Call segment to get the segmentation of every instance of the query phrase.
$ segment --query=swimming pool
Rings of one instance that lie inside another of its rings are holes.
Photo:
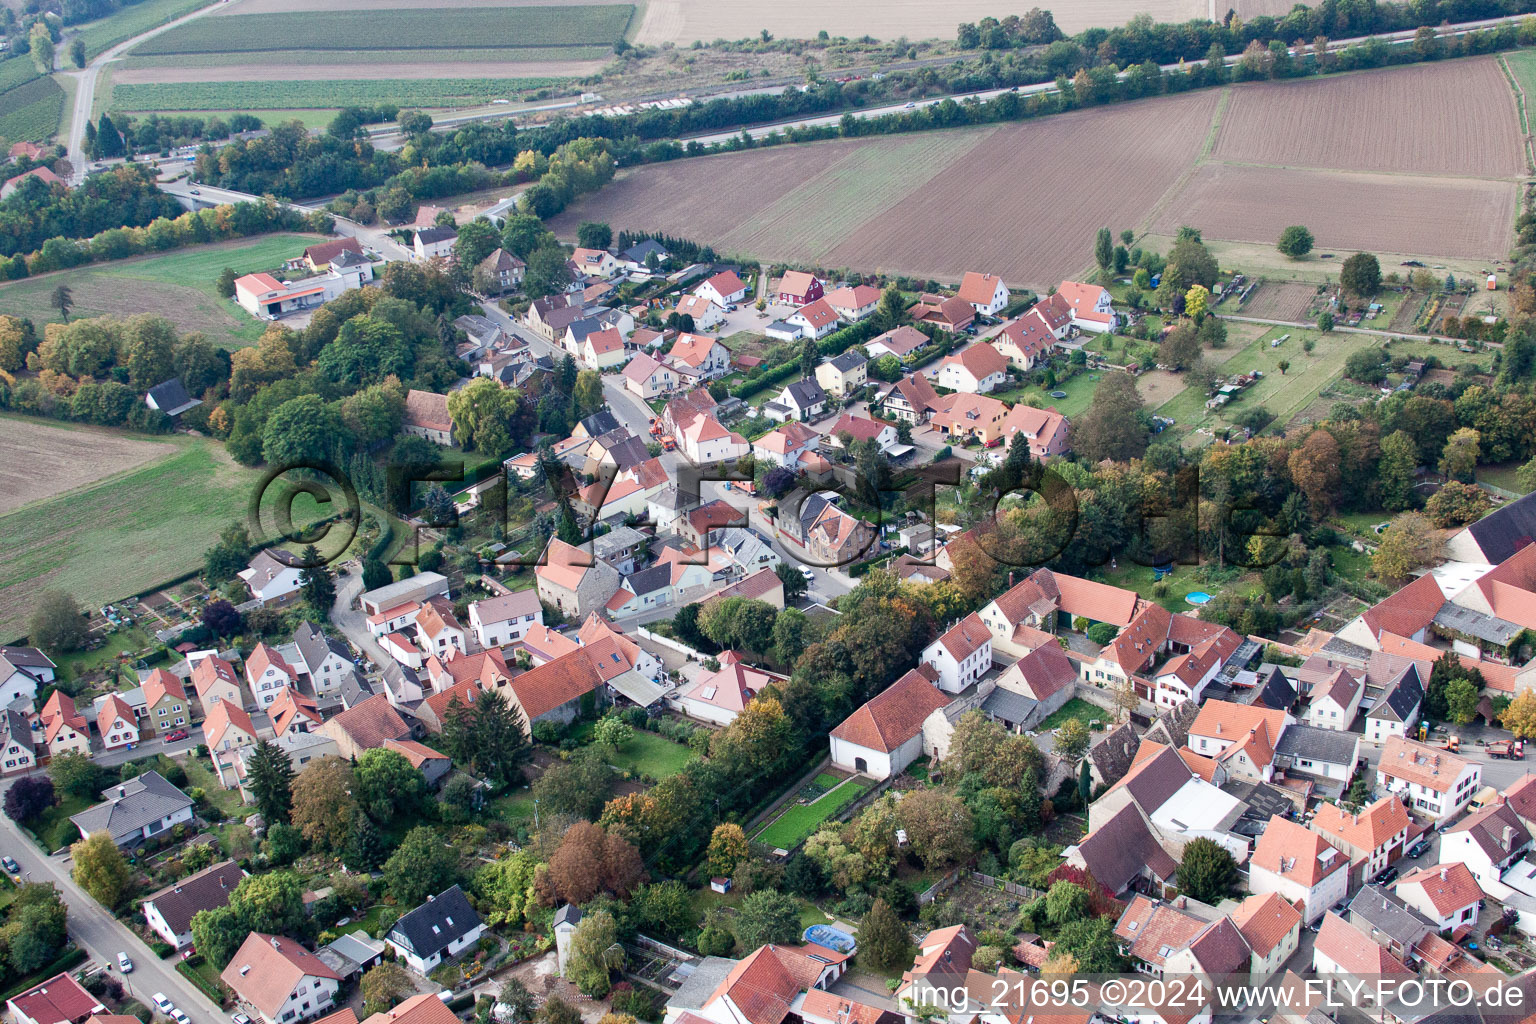
[[[1201,606],[1213,599],[1211,595],[1202,591],[1196,591],[1186,595],[1186,601],[1192,605]]]

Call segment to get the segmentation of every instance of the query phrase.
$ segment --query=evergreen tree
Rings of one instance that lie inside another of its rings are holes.
[[[124,156],[125,151],[123,138],[108,114],[102,113],[98,123],[96,144],[99,157],[107,159]]]
[[[802,347],[800,365],[802,377],[809,378],[814,378],[817,367],[820,361],[820,353],[815,341],[807,338]]]
[[[560,540],[571,545],[580,545],[583,541],[582,534],[567,495],[561,494],[559,504],[557,535]]]
[[[902,324],[906,317],[906,307],[902,294],[893,283],[885,289],[873,318],[875,327],[883,333],[894,329]]]
[[[360,872],[376,870],[388,858],[389,850],[377,828],[366,814],[359,809],[354,817],[343,855],[343,861],[350,870]]]
[[[859,929],[861,958],[866,959],[868,964],[881,972],[892,973],[910,965],[913,959],[914,951],[909,932],[884,898],[877,898],[864,918]]]
[[[375,558],[368,558],[363,561],[362,572],[363,586],[365,591],[379,588],[387,585],[393,581],[390,571],[387,565]]]
[[[258,810],[269,825],[288,822],[292,804],[291,789],[294,775],[290,755],[263,738],[253,752],[247,767],[247,787],[251,792]]]
[[[1111,275],[1113,265],[1114,249],[1113,239],[1111,231],[1107,227],[1099,229],[1096,237],[1095,248],[1095,260],[1099,270],[1101,282],[1107,283]]]
[[[330,568],[321,558],[315,545],[308,545],[304,550],[301,557],[305,567],[300,573],[299,584],[305,595],[306,600],[317,614],[328,613],[335,599],[335,583],[333,574]]]

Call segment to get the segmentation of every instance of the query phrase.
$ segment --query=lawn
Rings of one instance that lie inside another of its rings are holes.
[[[51,853],[79,839],[79,831],[69,818],[93,805],[93,800],[62,793],[59,804],[49,809],[31,830],[45,852]]]
[[[688,747],[651,732],[636,730],[632,738],[615,752],[612,761],[616,767],[638,774],[645,774],[659,780],[676,774],[681,771],[693,754]]]
[[[692,891],[691,898],[691,905],[696,918],[702,919],[707,910],[717,907],[723,907],[732,912],[736,911],[748,894],[734,889],[724,894],[718,893],[707,887]],[[800,926],[802,930],[813,925],[829,923],[829,916],[810,902],[803,899],[798,899],[800,907]]]
[[[74,297],[73,318],[151,312],[168,317],[181,332],[202,331],[216,344],[232,349],[256,343],[265,326],[230,299],[217,295],[217,278],[226,266],[242,273],[278,268],[285,260],[299,256],[304,248],[325,238],[315,234],[276,233],[238,241],[188,247],[160,255],[130,258],[24,279],[0,287],[0,305],[14,315],[29,317],[39,324],[60,320],[49,300],[58,284],[68,284]]]
[[[1517,474],[1522,464],[1515,462],[1501,465],[1477,467],[1476,478],[1479,483],[1488,484],[1517,495],[1528,493],[1526,488],[1522,487],[1517,478]]]
[[[493,817],[515,824],[534,821],[535,816],[534,799],[530,788],[522,788],[495,798],[488,805]]]
[[[1074,697],[1041,722],[1036,731],[1044,732],[1057,728],[1069,719],[1077,719],[1087,726],[1093,719],[1105,724],[1114,716],[1112,712],[1081,699]]]
[[[259,472],[236,465],[217,441],[178,436],[156,439],[167,451],[160,460],[0,516],[0,638],[20,635],[34,595],[42,588],[55,587],[70,593],[85,607],[93,608],[137,594],[200,567],[204,553],[228,523],[245,520]]]
[[[235,818],[245,814],[245,806],[238,789],[225,789],[214,774],[209,759],[193,754],[179,760],[186,771],[188,787],[199,787],[204,789],[207,801],[224,813],[227,818]]]
[[[792,804],[754,836],[754,840],[779,849],[792,849],[812,833],[824,821],[831,817],[862,794],[866,788],[864,784],[850,780],[809,804]]]
[[[383,904],[375,904],[360,916],[354,918],[345,924],[336,926],[344,934],[348,934],[361,931],[372,937],[380,925],[385,910],[399,910],[397,908]]]
[[[1069,418],[1077,417],[1087,410],[1101,375],[1097,372],[1084,371],[1051,389],[1047,389],[1030,384],[991,393],[992,397],[1011,405],[1032,398],[1036,399],[1035,404],[1043,408],[1052,407]],[[1049,391],[1065,391],[1067,397],[1059,399],[1051,397]]]

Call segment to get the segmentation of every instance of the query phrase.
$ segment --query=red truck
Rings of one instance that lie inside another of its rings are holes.
[[[1524,754],[1523,741],[1515,740],[1504,740],[1487,744],[1486,750],[1490,757],[1497,758],[1507,758],[1513,760],[1524,760]]]

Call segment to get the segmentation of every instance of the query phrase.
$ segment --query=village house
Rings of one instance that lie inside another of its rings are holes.
[[[952,698],[936,688],[937,670],[925,663],[899,677],[897,681],[867,702],[831,731],[829,739],[832,763],[879,780],[900,774],[909,764],[925,753],[923,727],[930,715],[947,707]]]
[[[840,321],[838,315],[826,299],[817,299],[812,303],[802,306],[785,319],[784,323],[795,329],[799,337],[818,341],[838,328]],[[774,333],[770,330],[764,333]]]
[[[675,366],[687,367],[707,380],[726,375],[730,369],[731,358],[729,350],[716,339],[701,334],[680,334],[667,356],[667,360]]]
[[[734,271],[723,271],[712,276],[695,289],[694,294],[705,297],[719,305],[728,308],[744,299],[747,293],[747,287]]]
[[[251,558],[247,568],[236,574],[246,585],[252,597],[263,605],[288,603],[301,593],[300,577],[303,569],[280,559],[269,549],[263,549]]]
[[[850,445],[874,440],[882,452],[888,452],[899,444],[898,428],[893,424],[865,416],[858,416],[844,412],[826,432],[826,442],[829,447],[844,448],[844,435],[848,436]]]
[[[332,1008],[341,979],[333,969],[293,939],[252,931],[246,938],[221,974],[219,979],[233,992],[241,1006],[260,1024],[294,1024],[320,1016]]]
[[[1451,820],[1465,808],[1479,788],[1481,781],[1481,765],[1436,748],[1394,735],[1386,740],[1376,772],[1376,784],[1391,793],[1402,795],[1412,810],[1435,821],[1437,826]]]
[[[467,648],[466,632],[453,613],[452,605],[445,598],[434,598],[426,602],[416,617],[416,641],[426,655],[440,657],[452,657],[452,652],[465,653]]]
[[[964,987],[978,943],[965,924],[929,931],[920,941],[913,966],[903,973],[901,981],[895,991],[895,997],[909,1005],[947,1005],[945,993]]]
[[[1024,371],[1032,370],[1040,360],[1047,357],[1056,339],[1037,316],[1027,314],[1009,322],[992,340],[991,344],[1006,360],[1008,364]]]
[[[273,648],[263,642],[258,642],[245,662],[246,678],[258,710],[266,710],[282,691],[298,685],[298,672]],[[146,700],[148,693],[146,686]]]
[[[794,270],[786,271],[779,283],[776,295],[776,302],[798,306],[803,306],[822,298],[824,294],[824,283],[813,274]]]
[[[624,269],[620,261],[612,253],[602,249],[593,249],[577,247],[573,253],[570,263],[577,272],[588,277],[608,279],[614,277]]]
[[[586,551],[554,538],[550,539],[544,564],[535,567],[537,593],[540,599],[556,607],[568,618],[581,619],[592,612],[601,610],[619,587],[620,577],[618,572]]]
[[[820,417],[825,411],[828,397],[817,379],[805,378],[786,385],[775,398],[762,407],[763,414],[770,420],[781,423],[793,420],[804,422]]]
[[[1160,895],[1175,883],[1179,862],[1159,841],[1145,812],[1137,802],[1130,801],[1108,816],[1065,855],[1065,863],[1088,872],[1113,895],[1118,897],[1132,889]]]
[[[1407,737],[1420,716],[1424,692],[1417,666],[1411,663],[1402,668],[1395,677],[1389,680],[1385,688],[1366,715],[1366,738],[1373,742],[1381,743],[1392,737]]]
[[[1327,681],[1313,686],[1312,697],[1306,716],[1307,723],[1315,727],[1345,731],[1351,729],[1359,708],[1364,691],[1363,682],[1347,668],[1340,666]]]
[[[778,467],[795,468],[802,454],[815,449],[821,437],[818,432],[798,421],[790,421],[757,439],[753,444],[753,453],[759,459]]]
[[[905,364],[907,357],[916,351],[930,344],[928,336],[916,328],[909,325],[904,325],[879,335],[864,344],[866,355],[872,360],[887,354],[894,355]]]
[[[1320,835],[1297,823],[1276,815],[1272,817],[1256,845],[1249,863],[1249,889],[1255,896],[1274,892],[1298,908],[1308,924],[1314,922],[1333,905],[1346,897],[1349,881],[1349,859]]]
[[[234,283],[234,298],[239,305],[258,318],[272,321],[281,315],[315,307],[340,297],[344,292],[360,288],[366,280],[372,280],[372,265],[366,261],[356,264],[339,256],[324,274],[282,281],[265,272],[249,274],[237,278]]]
[[[214,770],[224,788],[234,788],[239,780],[233,769],[236,751],[244,747],[257,745],[257,731],[249,715],[231,702],[222,701],[214,705],[202,725],[204,742],[208,749]]]
[[[699,331],[710,331],[725,318],[725,309],[708,297],[701,295],[682,295],[678,299],[671,312],[691,318],[693,329]]]
[[[482,280],[495,283],[498,291],[503,293],[520,286],[526,273],[526,265],[524,261],[499,246],[476,265],[476,273]]]
[[[720,669],[702,674],[696,683],[681,692],[677,699],[679,710],[690,717],[722,726],[729,725],[765,686],[784,683],[786,677],[759,669],[747,663],[740,651],[726,650],[717,657]]]
[[[711,410],[695,415],[684,424],[679,434],[675,435],[679,449],[687,459],[696,465],[710,465],[737,460],[750,452],[750,444],[742,435],[724,427]]]
[[[950,628],[924,650],[920,660],[924,664],[931,665],[937,673],[936,683],[940,689],[948,693],[957,694],[981,678],[992,666],[991,634],[977,613],[973,612]]]
[[[316,696],[325,697],[333,693],[346,681],[357,675],[350,651],[342,641],[328,636],[316,625],[305,620],[295,631],[295,647],[298,653],[298,664],[291,665],[301,673],[301,679],[306,677]],[[442,596],[446,596],[446,580],[443,580]],[[402,586],[409,581],[401,581],[394,586]]]
[[[938,386],[957,392],[972,394],[985,394],[994,390],[1007,380],[1007,362],[997,349],[986,343],[979,342],[968,346],[964,349],[945,358],[939,368],[936,382]]]
[[[446,959],[454,956],[479,940],[486,927],[459,886],[454,885],[401,917],[385,936],[385,941],[408,966],[419,974],[426,975]]]
[[[192,720],[192,706],[186,695],[183,683],[176,675],[162,668],[153,669],[143,683],[144,712],[139,722],[142,733],[163,736],[169,732],[186,727]]]
[[[0,707],[9,706],[19,699],[34,700],[39,687],[55,681],[56,665],[37,648],[13,646],[0,646]]]
[[[32,769],[36,766],[37,758],[31,727],[25,714],[13,708],[0,709],[0,774],[8,774]]]
[[[413,259],[424,262],[436,259],[451,259],[458,236],[456,228],[444,225],[436,225],[416,230],[411,249]]]
[[[1112,299],[1107,289],[1097,285],[1068,281],[1062,281],[1055,294],[1065,301],[1071,313],[1073,325],[1083,331],[1093,333],[1112,332],[1118,324],[1118,315],[1113,311]]]
[[[335,743],[341,756],[355,758],[365,751],[383,745],[387,739],[404,740],[412,738],[411,730],[383,693],[372,695],[323,722],[316,732],[331,738]]]
[[[1043,568],[1037,570],[982,608],[979,614],[993,636],[994,649],[1019,658],[1044,642],[1055,642],[1053,635],[1060,619],[1070,629],[1079,618],[1094,622],[1106,622],[1123,627],[1129,625],[1142,603],[1135,592]]]
[[[203,404],[201,400],[192,398],[179,377],[173,377],[154,386],[145,393],[144,400],[147,407],[160,412],[173,419],[185,412]]]
[[[582,344],[580,361],[585,368],[601,371],[608,370],[624,365],[628,357],[622,334],[615,328],[610,327],[602,330],[589,333]]]
[[[876,312],[882,293],[878,288],[867,285],[842,286],[824,296],[840,319],[851,324],[864,319]]]
[[[1403,855],[1412,823],[1402,802],[1397,796],[1388,794],[1356,813],[1347,812],[1337,804],[1325,802],[1320,804],[1309,826],[1349,857],[1352,883],[1361,883],[1373,879],[1395,860]]]
[[[422,437],[439,445],[452,447],[456,444],[453,438],[453,421],[448,409],[447,395],[411,389],[407,392],[405,412],[402,422],[402,429],[405,433]]]
[[[1302,914],[1277,893],[1248,896],[1229,916],[1250,949],[1251,955],[1248,971],[1258,978],[1268,978],[1283,966],[1298,947],[1302,922]]]
[[[107,831],[119,848],[131,848],[193,819],[193,800],[153,770],[101,791],[103,801],[70,817],[83,839],[96,832]]]
[[[1015,437],[1022,434],[1026,439],[1032,457],[1042,461],[1053,456],[1064,455],[1069,451],[1070,425],[1068,419],[1053,408],[1041,409],[1021,403],[1013,405],[1004,421],[1002,433],[1005,447],[1011,447]]]
[[[949,442],[964,444],[968,438],[986,445],[1002,440],[1009,409],[1005,403],[985,395],[962,393],[940,396],[932,406],[931,426]]]
[[[1114,932],[1122,953],[1132,960],[1137,971],[1155,976],[1192,974],[1223,975],[1245,970],[1251,962],[1251,950],[1234,922],[1211,909],[1182,896],[1167,904],[1138,893],[1117,921]]]
[[[310,732],[319,726],[323,720],[315,700],[292,688],[284,688],[267,709],[276,737],[280,738],[291,732]]]
[[[623,372],[625,389],[646,401],[668,394],[677,387],[677,379],[671,366],[648,353],[640,352],[630,359]]]
[[[158,891],[144,901],[141,909],[148,927],[174,949],[181,950],[192,945],[191,919],[197,912],[217,910],[228,905],[230,894],[246,874],[234,860],[227,860],[210,866]]]
[[[1453,933],[1461,929],[1475,927],[1484,893],[1472,871],[1466,863],[1458,861],[1412,871],[1402,876],[1394,885],[1394,894],[1407,905],[1433,922],[1437,930]]]
[[[1013,732],[1030,731],[1074,696],[1078,670],[1059,645],[1052,639],[1042,644],[1006,668],[998,677],[996,686],[982,703],[981,710]]]
[[[948,297],[923,293],[915,304],[908,308],[907,313],[916,323],[925,324],[950,333],[962,331],[974,322],[976,314],[973,306],[958,296]]]
[[[1201,705],[1199,714],[1189,729],[1187,745],[1197,755],[1212,758],[1225,767],[1229,774],[1255,781],[1269,781],[1273,772],[1276,746],[1292,719],[1286,712],[1219,700],[1207,700]]]
[[[55,690],[49,697],[40,714],[47,754],[54,757],[71,752],[89,755],[90,751],[89,722],[78,711],[72,698],[60,690]]]
[[[816,369],[816,380],[826,392],[841,398],[846,397],[865,385],[867,381],[867,359],[857,349],[850,349],[819,364]]]
[[[1363,612],[1337,632],[1339,638],[1370,650],[1380,650],[1382,634],[1390,634],[1420,643],[1429,639],[1430,626],[1447,600],[1433,573],[1425,573]]]
[[[841,566],[851,564],[864,556],[876,542],[875,530],[871,525],[844,512],[822,494],[806,494],[796,507],[794,496],[790,495],[780,502],[780,515],[775,521],[776,534],[801,561],[823,566]]]
[[[485,600],[473,602],[469,605],[468,614],[477,643],[483,648],[495,648],[513,644],[522,638],[533,624],[541,624],[543,620],[542,605],[535,591],[522,590]]]
[[[920,374],[910,374],[890,386],[883,399],[882,412],[886,417],[905,422],[915,426],[926,422],[941,400],[928,379]]]
[[[137,720],[131,707],[121,697],[111,693],[97,704],[97,724],[104,751],[130,746],[139,742],[140,736]]]
[[[989,316],[998,314],[1009,302],[1010,292],[999,276],[974,272],[967,272],[964,276],[956,295],[972,306],[976,313]]]
[[[10,998],[6,1004],[16,1024],[82,1024],[106,1014],[106,1007],[66,971],[58,974]]]
[[[1460,863],[1466,866],[1484,892],[1502,901],[1507,900],[1510,890],[1503,882],[1504,874],[1532,848],[1532,836],[1511,807],[1501,802],[1472,813],[1447,829],[1440,839],[1439,861],[1441,865]]]
[[[1412,975],[1411,971],[1400,958],[1383,946],[1374,941],[1357,927],[1335,913],[1329,911],[1322,921],[1314,946],[1313,969],[1320,974],[1352,977],[1359,980],[1370,979],[1372,983],[1383,980]]]

